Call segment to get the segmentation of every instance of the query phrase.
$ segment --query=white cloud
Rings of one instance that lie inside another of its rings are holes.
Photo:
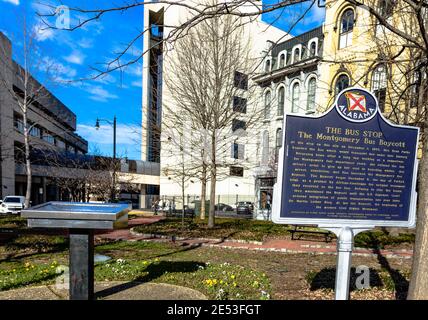
[[[41,23],[37,23],[33,28],[33,32],[36,40],[39,41],[43,42],[43,41],[52,39],[54,38],[54,34],[53,30],[49,28]]]
[[[140,63],[134,63],[125,67],[124,68],[124,72],[135,76],[142,76],[142,64]]]
[[[133,86],[136,87],[142,87],[142,81],[136,80],[138,81],[134,81],[130,84]]]
[[[104,74],[93,80],[96,82],[104,84],[112,84],[116,82],[116,78],[109,73],[105,73],[107,74]],[[94,77],[98,74],[93,74],[92,77]]]
[[[35,12],[40,14],[42,15],[46,15],[54,13],[55,4],[49,1],[42,1],[44,2],[37,1],[33,1],[31,5]]]
[[[94,42],[93,39],[86,38],[82,38],[82,39],[78,41],[78,45],[83,48],[85,49],[92,48],[94,44],[92,43]]]
[[[18,5],[20,4],[20,0],[1,0],[4,2],[10,3],[14,5]]]
[[[57,81],[61,82],[65,82],[72,81],[77,75],[77,71],[69,66],[59,62],[51,57],[45,56],[42,59],[42,63],[39,64],[39,70],[45,72],[49,72],[52,77]]]
[[[91,86],[86,89],[91,95],[89,98],[96,101],[102,102],[106,102],[111,99],[118,99],[118,96],[109,92],[101,87],[102,86]]]
[[[77,133],[87,139],[90,143],[94,143],[102,145],[111,145],[113,138],[113,129],[111,125],[101,122],[98,131],[95,127],[95,119],[94,124],[90,125],[86,124],[81,124],[77,125]],[[135,146],[136,142],[141,140],[141,127],[136,125],[129,125],[118,123],[116,133],[117,133],[116,140],[117,144],[119,144]]]
[[[81,53],[82,52],[75,50],[77,51],[73,51],[69,56],[64,57],[64,61],[65,60],[68,62],[75,64],[82,65],[86,56]]]

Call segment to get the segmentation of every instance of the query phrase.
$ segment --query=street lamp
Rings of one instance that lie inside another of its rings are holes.
[[[115,200],[115,196],[116,174],[116,128],[117,120],[115,115],[112,123],[111,121],[110,121],[106,119],[101,119],[97,118],[95,126],[96,130],[99,130],[100,126],[100,122],[103,121],[113,126],[113,171],[112,184],[112,188],[111,197],[112,201]]]

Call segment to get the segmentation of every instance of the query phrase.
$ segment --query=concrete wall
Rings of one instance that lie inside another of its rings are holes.
[[[12,96],[9,92],[12,88],[11,84],[13,80],[12,68],[13,62],[11,58],[12,52],[11,42],[0,31],[0,158],[1,162],[0,163],[0,197],[3,198],[8,195],[13,195],[15,192],[15,165],[13,155],[13,150],[14,140],[9,136],[13,131],[13,108],[14,102]]]
[[[233,195],[244,195],[255,196],[255,177],[254,168],[259,165],[261,138],[260,132],[263,124],[261,123],[248,131],[248,135],[238,142],[245,145],[245,161],[237,160],[235,164],[244,167],[244,177],[230,177],[228,172],[229,168],[220,169],[220,178],[216,187],[216,193],[222,195],[228,194]],[[264,58],[271,43],[280,40],[284,40],[289,37],[286,33],[261,21],[260,17],[249,24],[249,18],[243,18],[244,27],[242,36],[244,41],[248,43],[251,49],[251,56],[254,66],[258,71],[257,66]],[[173,146],[168,146],[164,130],[162,135],[160,191],[161,195],[181,195],[181,187],[171,176],[167,174],[168,170],[179,162],[177,150],[173,150]],[[170,26],[178,26],[189,18],[191,14],[187,9],[177,6],[168,6],[157,3],[145,6],[145,29],[149,27],[148,23],[150,12],[164,12],[164,24]],[[148,105],[148,93],[150,86],[148,79],[149,60],[146,55],[144,59],[143,78],[143,128],[146,124]],[[169,64],[174,58],[174,45],[168,42],[164,48],[163,73],[168,73]],[[189,180],[186,184],[186,193],[193,195],[200,194],[201,185],[196,178]],[[260,108],[262,104],[260,90],[256,89],[252,93],[253,105],[247,106],[247,110],[254,108]],[[143,130],[142,144],[142,159],[146,160],[147,140],[147,131]],[[163,105],[172,105],[172,100],[164,85],[162,91]],[[228,144],[227,149],[222,156],[227,157],[226,162],[234,161],[231,157],[231,145]],[[164,29],[164,37],[167,37],[173,28],[169,27]],[[145,37],[144,50],[149,48],[148,37]],[[197,5],[198,1],[184,1],[193,6]],[[241,8],[245,11],[254,10],[254,6]],[[162,114],[163,121],[165,121],[165,113]]]

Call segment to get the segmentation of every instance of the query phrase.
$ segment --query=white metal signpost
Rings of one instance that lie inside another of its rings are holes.
[[[352,252],[355,235],[378,226],[411,228],[416,224],[416,203],[417,151],[420,128],[393,124],[382,116],[376,97],[368,91],[360,88],[353,87],[344,89],[337,97],[335,103],[329,111],[319,116],[305,116],[287,113],[284,123],[283,145],[279,157],[277,182],[274,187],[272,219],[275,223],[313,225],[334,232],[337,237],[337,260],[335,294],[337,300],[348,300]]]

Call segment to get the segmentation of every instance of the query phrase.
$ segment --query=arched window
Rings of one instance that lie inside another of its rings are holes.
[[[268,60],[266,60],[265,65],[265,72],[269,72],[271,69],[271,62],[268,58]]]
[[[284,53],[282,53],[279,58],[279,68],[281,68],[285,66],[286,57]]]
[[[336,80],[335,85],[335,96],[336,96],[344,89],[348,87],[349,87],[350,83],[348,75],[344,74],[340,74]]]
[[[294,50],[293,59],[293,63],[295,63],[299,61],[300,61],[300,48],[295,48]]]
[[[267,165],[269,161],[269,133],[266,129],[262,134],[262,154],[261,163]]]
[[[277,114],[278,116],[282,116],[284,113],[285,95],[285,89],[284,87],[280,87],[278,91],[278,105]]]
[[[388,18],[389,17],[393,14],[395,3],[395,1],[393,0],[379,0],[379,4],[378,6],[379,10],[379,14],[384,18]]]
[[[275,155],[275,163],[279,162],[278,161],[279,155],[279,150],[282,146],[282,129],[280,128],[278,128],[276,132],[276,138]]]
[[[316,56],[317,54],[317,50],[316,46],[317,46],[315,41],[313,41],[310,43],[309,52],[310,57]]]
[[[298,112],[299,107],[300,93],[300,87],[299,83],[295,82],[292,88],[292,103],[291,112]]]
[[[280,128],[278,128],[276,132],[276,148],[278,148],[282,147],[282,129]]]
[[[344,48],[352,44],[352,36],[354,24],[354,10],[352,9],[348,9],[343,12],[343,13],[340,20],[340,26],[339,45],[339,49]]]
[[[385,65],[384,64],[380,64],[378,65],[377,65],[372,74],[372,78],[371,89],[377,98],[379,103],[380,110],[383,112],[384,111],[386,95],[387,81],[387,69]]]
[[[270,109],[271,101],[271,93],[272,92],[268,91],[265,93],[264,110],[264,118],[267,119],[269,118]]]
[[[316,86],[316,79],[317,78],[313,77],[308,81],[307,100],[307,110],[314,110],[315,108],[315,104]]]

